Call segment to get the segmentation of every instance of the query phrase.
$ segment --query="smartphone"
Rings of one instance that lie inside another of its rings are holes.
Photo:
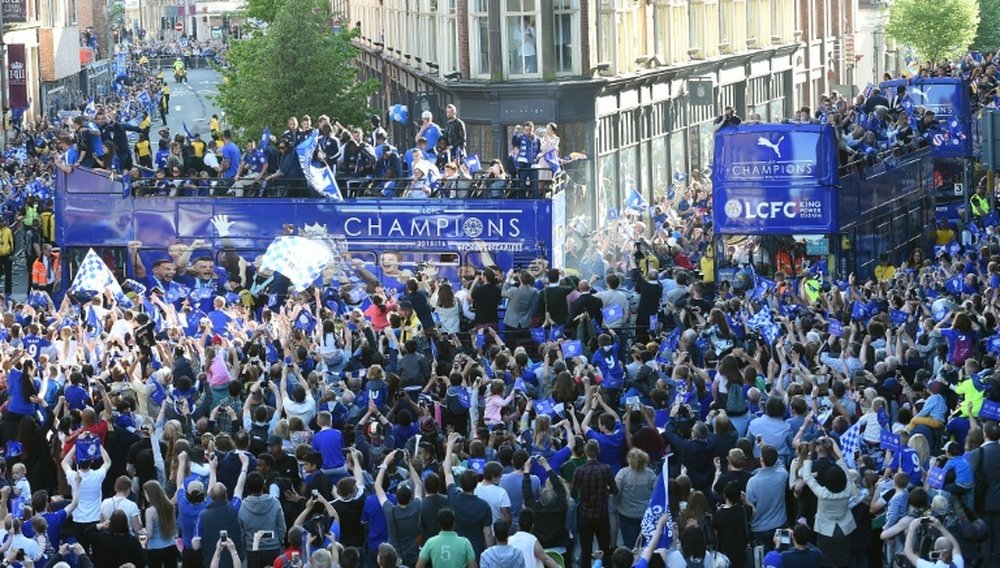
[[[785,545],[791,545],[791,531],[787,529],[776,529],[776,535],[779,539],[780,544]]]
[[[274,539],[274,531],[268,530],[270,531],[263,531],[262,534],[262,540],[265,539]]]
[[[220,541],[225,544],[228,540],[228,531],[226,530],[220,530]]]
[[[929,553],[929,558],[930,562],[936,562],[940,560],[942,555],[942,551],[934,550]]]
[[[313,489],[311,492],[312,497],[314,498],[318,498],[320,494],[318,490],[317,489]]]
[[[630,396],[626,398],[626,404],[631,408],[636,408],[640,405],[640,400],[638,396]]]

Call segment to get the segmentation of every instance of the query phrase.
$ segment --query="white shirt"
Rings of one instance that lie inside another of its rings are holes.
[[[503,519],[502,508],[510,508],[511,504],[509,496],[505,490],[497,485],[480,483],[477,486],[474,493],[478,497],[484,500],[491,508],[494,522]]]
[[[919,559],[916,564],[916,568],[949,568],[950,565],[939,560],[934,562],[928,561],[930,560]],[[955,554],[952,560],[952,564],[957,568],[964,568],[964,560],[960,554]]]
[[[290,398],[287,393],[283,394],[283,407],[288,417],[299,417],[305,424],[309,424],[316,415],[316,403],[309,389],[307,387],[305,400],[301,403],[299,403]]]
[[[106,471],[99,469],[80,472],[81,477],[79,491],[78,505],[72,516],[74,522],[83,523],[100,522],[102,485],[106,475]]]
[[[36,561],[41,558],[42,552],[38,544],[35,540],[26,537],[22,534],[18,534],[13,536],[9,550],[23,550],[26,558]]]
[[[100,514],[102,519],[109,520],[114,512],[114,511],[119,510],[123,511],[126,515],[129,521],[129,526],[132,527],[131,522],[133,518],[139,516],[140,512],[137,504],[127,497],[114,496],[103,501],[100,507]]]
[[[132,332],[132,327],[130,323],[124,319],[120,319],[114,323],[110,331],[110,337],[114,339],[124,339],[126,335]]]
[[[537,537],[533,534],[523,531],[518,532],[508,538],[508,545],[520,550],[524,558],[525,568],[543,568],[544,564],[535,555],[535,547],[538,541]]]
[[[681,551],[675,549],[668,553],[665,564],[666,564],[667,568],[686,568],[687,563]],[[713,556],[711,552],[707,552],[704,561],[704,568],[714,568],[715,565]]]

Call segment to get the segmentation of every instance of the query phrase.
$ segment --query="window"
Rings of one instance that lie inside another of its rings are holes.
[[[539,74],[538,29],[539,18],[536,0],[506,0],[506,12],[504,21],[506,44],[503,50],[508,54],[505,62],[507,75],[512,77],[534,75]]]
[[[763,44],[763,40],[761,36],[760,21],[759,0],[746,0],[746,19],[748,32],[747,43],[747,48],[760,48]]]
[[[641,54],[638,48],[641,36],[640,18],[638,14],[640,9],[638,5],[632,0],[617,0],[616,19],[617,34],[616,40],[617,62],[616,72],[621,73],[633,72],[636,65],[636,58]]]
[[[491,70],[489,46],[488,0],[473,0],[470,9],[470,56],[471,74],[476,77],[489,77]]]
[[[438,46],[438,53],[436,62],[439,66],[439,72],[443,75],[457,70],[458,64],[458,41],[456,11],[456,0],[438,0],[440,13],[439,20],[439,27],[442,36]],[[435,38],[431,38],[432,43]]]
[[[419,0],[420,11],[416,45],[411,48],[415,50],[410,53],[416,56],[423,61],[433,61],[436,57],[435,52],[435,44],[438,37],[437,20],[435,12],[437,11],[437,0]],[[415,66],[420,67],[420,62],[413,61]]]
[[[76,0],[67,0],[66,17],[66,28],[77,24],[76,5]]]
[[[719,43],[725,45],[727,44],[731,46],[731,27],[732,5],[732,0],[720,0],[719,5]]]
[[[562,74],[579,73],[577,66],[578,57],[574,54],[578,46],[577,38],[580,27],[578,0],[554,0],[554,32],[553,36],[554,44],[552,48],[554,55],[556,74]]]
[[[671,47],[670,20],[670,7],[667,0],[656,0],[654,8],[654,44],[655,54],[662,63],[667,64],[673,62]]]
[[[616,23],[613,0],[600,0],[599,24],[599,43],[598,62],[615,64],[616,59],[615,41],[616,31]]]
[[[690,49],[700,48],[704,54],[706,46],[704,42],[704,36],[702,29],[705,18],[705,8],[702,0],[694,0],[689,6],[688,23],[689,21],[689,43]]]
[[[770,13],[770,17],[771,35],[779,37],[783,36],[782,31],[781,15],[779,13],[780,0],[768,0]]]

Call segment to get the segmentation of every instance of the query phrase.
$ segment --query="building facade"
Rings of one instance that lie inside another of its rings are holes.
[[[81,63],[81,46],[77,15],[76,0],[53,0],[45,2],[38,0],[4,0],[5,16],[12,7],[24,17],[5,18],[2,32],[5,49],[3,65],[5,70],[10,69],[12,63],[19,67],[18,63],[10,58],[12,48],[18,52],[23,45],[24,55],[24,77],[27,88],[28,105],[25,109],[25,120],[30,120],[42,113],[59,107],[63,104],[75,104],[82,95],[80,79]]]
[[[360,25],[361,76],[379,80],[382,86],[370,103],[384,112],[392,103],[408,104],[411,122],[428,109],[441,121],[445,105],[455,104],[467,126],[470,147],[484,160],[506,157],[513,130],[526,121],[558,123],[562,155],[579,150],[591,159],[570,169],[570,178],[583,189],[571,203],[570,215],[604,219],[609,209],[618,209],[633,185],[649,200],[664,193],[671,183],[683,183],[690,172],[710,167],[712,158],[712,123],[726,105],[740,113],[759,112],[764,120],[781,120],[803,105],[815,106],[819,95],[844,82],[847,69],[843,59],[842,36],[855,20],[856,0],[359,0],[350,2],[350,21]],[[412,145],[415,125],[387,125],[395,143],[405,149]]]

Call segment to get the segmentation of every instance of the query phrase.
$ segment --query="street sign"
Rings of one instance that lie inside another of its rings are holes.
[[[182,32],[184,30],[184,26],[182,22],[177,22],[175,25],[175,31],[180,32]]]

